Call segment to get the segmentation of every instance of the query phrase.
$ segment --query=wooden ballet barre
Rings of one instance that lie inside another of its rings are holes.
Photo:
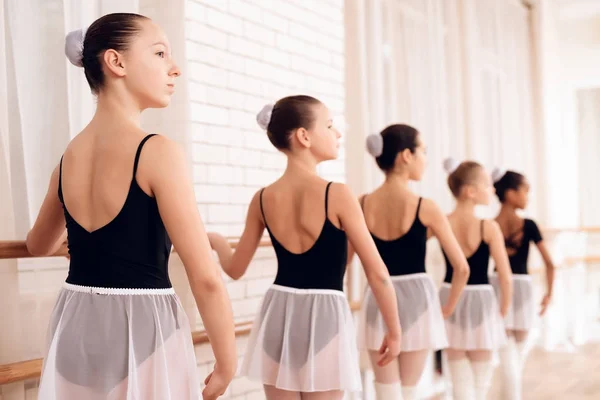
[[[5,259],[30,258],[36,258],[28,252],[24,241],[0,241],[0,260]],[[554,235],[561,233],[577,232],[588,233],[600,233],[600,226],[590,226],[588,227],[577,227],[555,228],[549,228],[543,229],[543,232],[547,234]],[[64,257],[68,255],[67,247],[65,242],[56,253],[49,257]],[[271,241],[265,238],[259,244],[260,247],[267,247],[271,245]],[[230,243],[233,248],[237,247],[239,240],[238,238],[229,238]]]
[[[43,359],[36,359],[13,363],[10,364],[0,365],[0,386],[3,385],[33,379],[38,379],[41,375]]]
[[[29,253],[26,246],[25,241],[0,241],[0,260],[5,259],[34,258],[40,258]],[[58,251],[47,257],[66,257],[68,254],[67,244],[65,242]],[[230,245],[234,248],[238,246],[239,242],[239,238],[228,238]],[[267,247],[271,246],[271,242],[267,239],[263,239],[259,244],[259,247]],[[177,253],[174,249],[172,253]]]
[[[4,365],[0,365],[0,386],[32,379],[39,379],[41,374],[43,359],[39,358]],[[247,336],[250,333],[253,321],[246,321],[235,324],[235,332],[236,338]],[[192,333],[192,340],[194,345],[198,345],[210,343],[206,331],[197,331]],[[350,302],[350,307],[353,312],[358,311],[361,306],[361,302]]]

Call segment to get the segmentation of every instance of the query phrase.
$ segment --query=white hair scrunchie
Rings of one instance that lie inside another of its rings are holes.
[[[268,130],[269,123],[270,123],[274,106],[273,104],[266,104],[257,115],[256,118],[258,124],[261,128],[262,129],[266,131]]]
[[[379,157],[383,151],[383,137],[379,134],[372,134],[367,137],[366,142],[366,147],[368,152],[375,158]]]
[[[74,65],[78,67],[83,67],[83,49],[84,41],[86,33],[86,29],[78,29],[68,33],[65,39],[65,53],[70,62]]]
[[[449,175],[453,173],[459,167],[461,163],[457,160],[451,157],[449,157],[444,160],[443,165],[444,169]]]
[[[494,168],[491,175],[492,177],[493,182],[496,183],[502,179],[506,173],[507,171],[504,169],[497,167],[495,168]]]

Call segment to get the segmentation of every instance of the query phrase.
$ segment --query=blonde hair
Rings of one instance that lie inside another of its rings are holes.
[[[464,186],[468,184],[472,184],[476,182],[478,173],[483,167],[482,165],[474,161],[463,161],[451,172],[449,174],[447,179],[448,185],[451,191],[455,198],[459,197],[461,190]]]

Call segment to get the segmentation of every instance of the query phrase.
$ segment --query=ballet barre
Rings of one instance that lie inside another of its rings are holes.
[[[35,258],[42,258],[32,255],[27,249],[25,241],[0,241],[0,260],[5,259]],[[64,257],[68,256],[68,251],[67,244],[66,242],[61,245],[61,247],[53,254],[47,257]],[[270,247],[271,243],[269,239],[264,239],[259,243],[259,247]],[[239,238],[229,238],[229,241],[232,248],[237,247]],[[172,253],[176,253],[176,251],[173,247]]]
[[[0,365],[0,386],[23,381],[40,378],[42,369],[43,359],[39,358]],[[29,253],[26,246],[25,241],[0,241],[0,260],[7,259],[32,258],[40,258]],[[247,336],[251,330],[253,320],[237,322],[234,329],[236,338]],[[192,332],[192,341],[194,346],[209,343],[209,339],[205,330]],[[68,256],[68,250],[65,242],[54,254],[48,257],[64,257]],[[350,302],[350,307],[352,312],[358,311],[361,306],[361,301]],[[269,239],[264,239],[259,243],[259,247],[271,247],[271,243]],[[234,248],[238,245],[239,238],[229,238],[230,245]]]
[[[43,359],[35,359],[0,365],[0,386],[32,379],[38,379],[41,375]],[[41,258],[31,255],[27,250],[25,241],[0,241],[0,260],[5,259],[32,258]],[[593,256],[571,257],[563,261],[556,269],[566,269],[582,263],[587,264],[596,264],[600,263],[600,255]],[[596,233],[600,233],[600,227],[570,227],[568,228],[558,228],[544,229],[544,232],[551,235],[566,232]],[[251,320],[236,323],[234,329],[236,338],[246,336],[250,333],[253,321]],[[206,331],[198,331],[192,332],[192,339],[194,346],[209,343],[209,339]],[[55,254],[49,257],[64,257],[68,255],[67,245],[64,243]],[[352,312],[360,311],[362,300],[350,302],[350,308]],[[262,239],[258,247],[271,247],[271,242],[267,239]],[[238,243],[238,238],[229,238],[230,245],[235,248]],[[532,268],[530,274],[534,275],[539,274],[544,268]]]

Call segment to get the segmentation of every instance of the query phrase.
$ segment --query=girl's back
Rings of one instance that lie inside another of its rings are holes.
[[[159,138],[154,138],[144,145],[144,150],[140,155],[137,175],[133,176],[135,158],[138,147],[146,135],[141,131],[130,133],[113,132],[109,134],[97,132],[94,127],[88,127],[69,144],[62,160],[62,189],[64,202],[71,216],[88,232],[96,231],[108,225],[119,213],[122,209],[134,180],[147,196],[153,196],[147,177],[147,170],[153,167],[149,159],[154,147]]]
[[[383,185],[372,193],[364,197],[362,202],[366,223],[371,233],[378,238],[384,240],[393,240],[404,236],[411,228],[418,217],[417,212],[421,198],[408,190],[391,185]]]
[[[335,201],[336,185],[332,185],[328,192],[327,188],[328,182],[316,176],[309,176],[305,177],[284,177],[265,188],[262,194],[262,209],[266,223],[270,232],[285,249],[294,254],[303,254],[312,248],[319,238],[328,222],[337,228],[341,228],[340,222],[335,213],[336,208]],[[326,204],[328,212],[326,216]]]

